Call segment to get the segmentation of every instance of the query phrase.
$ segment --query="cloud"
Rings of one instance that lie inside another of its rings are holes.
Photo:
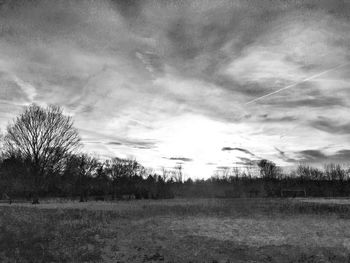
[[[151,149],[155,148],[157,143],[155,141],[149,140],[142,140],[134,139],[120,138],[120,142],[116,141],[109,142],[106,144],[117,146],[125,146],[133,148],[142,149]]]
[[[0,96],[1,100],[8,101],[25,102],[28,100],[26,94],[24,94],[21,88],[14,82],[9,80],[3,79],[1,79],[1,83],[0,83],[2,91],[1,90]]]
[[[334,160],[341,160],[341,161],[349,163],[350,161],[350,150],[346,149],[347,150],[343,149],[345,150],[340,150],[335,153],[332,157]]]
[[[107,143],[110,145],[122,145],[122,143],[120,142],[119,142],[112,141]]]
[[[13,79],[15,83],[19,86],[26,95],[29,101],[29,102],[33,102],[36,96],[37,96],[37,92],[35,87],[29,83],[26,82],[20,79],[16,76],[13,76]]]
[[[276,147],[275,148],[282,157],[285,157],[286,156],[285,152],[281,150]]]
[[[327,157],[322,151],[318,150],[303,150],[305,151],[301,151],[298,153],[300,157],[299,156],[299,160],[300,162],[313,163],[321,162],[327,159],[325,158]]]
[[[164,66],[161,59],[156,53],[148,52],[140,53],[142,52],[136,52],[136,56],[145,66],[145,67],[151,74],[154,78],[163,74],[164,72]]]
[[[285,151],[283,151],[276,147],[274,147],[275,149],[278,153],[279,158],[280,158],[284,161],[288,163],[296,163],[299,161],[295,159],[290,157],[290,156],[285,153]]]
[[[256,160],[244,157],[236,157],[240,160],[239,162],[235,162],[235,164],[245,166],[253,166],[257,164],[258,160]]]
[[[255,156],[255,154],[251,153],[249,150],[241,148],[233,147],[224,147],[223,146],[222,151],[237,151],[242,152],[248,154],[252,156]]]
[[[114,146],[119,147],[128,147],[138,149],[153,149],[157,147],[157,141],[152,139],[138,139],[134,138],[111,135],[110,135],[94,131],[94,130],[83,129],[79,129],[83,137],[83,143],[87,142],[91,143],[95,142],[98,143],[102,143],[106,145]],[[100,138],[100,141],[97,141],[93,138]]]
[[[347,102],[345,102],[343,98],[336,97],[332,96],[326,96],[322,95],[324,96],[309,98],[303,98],[302,96],[299,98],[290,98],[286,97],[282,100],[279,101],[276,99],[269,101],[267,100],[259,103],[266,105],[275,106],[281,106],[285,108],[288,107],[288,108],[297,107],[318,108],[335,107],[342,106],[346,106]]]
[[[269,116],[269,114],[258,115],[258,121],[261,121],[265,123],[280,123],[289,122],[293,122],[297,120],[297,117],[295,116]]]
[[[349,163],[350,161],[350,150],[346,149],[343,149],[330,154],[327,154],[320,150],[307,150],[301,151],[297,153],[298,157],[297,161],[299,162],[306,163],[316,164],[325,163]]]
[[[350,133],[350,122],[346,123],[342,123],[333,119],[331,119],[323,117],[319,117],[318,119],[311,122],[311,125],[312,127],[325,132],[333,134],[344,134],[349,135]]]
[[[193,159],[185,157],[172,157],[168,158],[166,157],[162,157],[169,160],[172,160],[186,162],[192,162],[193,160]]]

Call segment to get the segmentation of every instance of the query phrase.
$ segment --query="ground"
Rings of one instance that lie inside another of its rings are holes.
[[[112,202],[94,202],[82,203],[57,200],[45,202],[39,205],[23,204],[0,204],[0,262],[215,262],[350,262],[350,199],[251,199],[202,199],[140,200]]]

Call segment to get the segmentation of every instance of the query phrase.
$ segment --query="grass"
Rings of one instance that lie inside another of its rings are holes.
[[[103,221],[100,222],[99,217],[91,214],[88,215],[81,211],[73,211],[35,210],[28,208],[1,208],[0,233],[1,231],[0,244],[2,258],[2,262],[9,260],[20,262],[70,262],[95,261],[101,259],[101,249],[103,244],[97,241],[95,237],[100,233],[103,225]]]
[[[110,203],[104,202],[74,203],[46,202],[36,206],[26,204],[0,205],[0,262],[350,262],[350,205],[343,202],[317,202],[313,200],[260,199],[175,199],[155,201],[149,200]]]

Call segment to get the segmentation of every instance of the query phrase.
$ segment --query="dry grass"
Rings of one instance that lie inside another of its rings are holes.
[[[316,202],[312,203],[305,200],[262,199],[175,199],[156,201],[149,200],[116,202],[112,203],[100,202],[79,203],[75,202],[64,203],[48,201],[36,206],[26,204],[0,205],[0,262],[7,262],[349,262],[350,248],[350,206],[346,204]]]

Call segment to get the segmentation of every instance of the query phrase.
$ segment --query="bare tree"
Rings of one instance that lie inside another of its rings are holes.
[[[30,162],[30,174],[33,184],[33,193],[35,197],[34,203],[38,203],[38,193],[48,182],[49,176],[58,172],[62,171],[65,159],[79,146],[80,140],[79,134],[73,126],[73,122],[72,118],[63,114],[62,109],[58,106],[50,106],[43,108],[33,103],[7,127],[7,132],[4,139],[4,145],[7,153],[14,153],[18,154]]]
[[[160,176],[162,176],[162,180],[165,182],[167,182],[170,176],[171,172],[171,171],[168,170],[164,167],[162,167],[161,170],[162,175]]]
[[[173,177],[174,181],[178,183],[182,183],[183,181],[183,168],[181,164],[178,164],[174,167],[173,172]]]
[[[113,194],[113,199],[116,198],[118,185],[121,187],[122,185],[125,188],[129,187],[127,182],[131,182],[133,177],[138,176],[144,176],[146,173],[144,167],[139,164],[136,160],[128,159],[113,158],[110,162],[108,162],[106,166],[109,174],[112,180]]]
[[[80,202],[86,202],[88,197],[89,188],[89,184],[88,182],[90,178],[92,178],[96,171],[101,165],[96,158],[93,157],[86,154],[81,154],[76,156],[75,157],[77,162],[78,174],[78,180],[80,196]]]
[[[274,162],[265,159],[261,159],[257,164],[260,169],[260,173],[263,179],[276,179],[278,175],[278,168]]]

